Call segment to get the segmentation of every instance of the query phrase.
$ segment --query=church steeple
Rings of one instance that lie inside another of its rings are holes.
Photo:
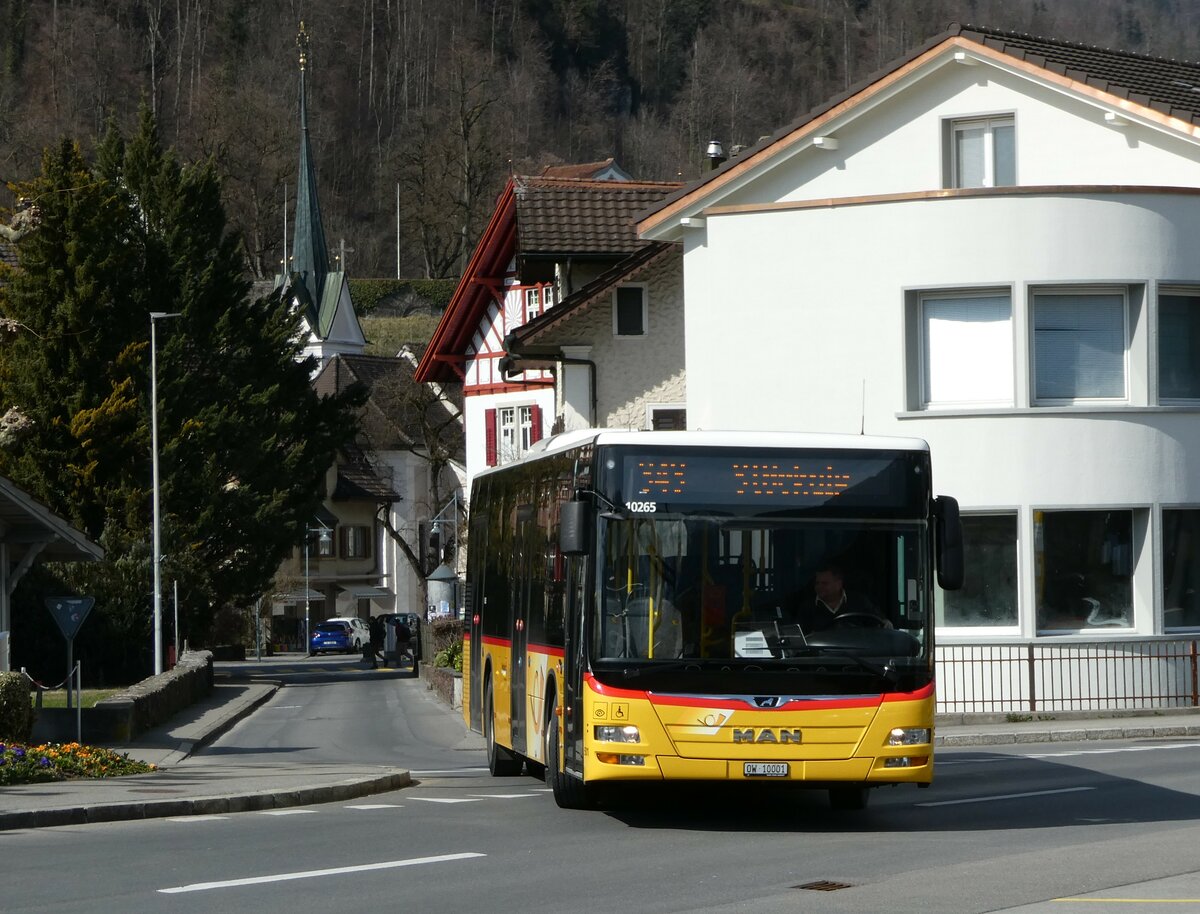
[[[297,275],[307,289],[314,316],[320,309],[325,278],[330,272],[327,246],[319,207],[316,178],[311,151],[307,119],[306,92],[306,76],[308,60],[309,36],[302,21],[296,41],[299,51],[299,113],[301,136],[294,231],[290,272]]]

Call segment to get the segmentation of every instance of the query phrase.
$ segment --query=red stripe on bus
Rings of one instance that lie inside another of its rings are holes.
[[[535,653],[544,654],[560,658],[565,658],[564,648],[540,644],[531,643],[528,647],[529,651]]]
[[[511,639],[507,639],[490,636],[483,636],[482,640],[484,644],[507,648],[511,649],[512,643]]]
[[[646,699],[656,705],[711,708],[744,709],[747,703],[741,699],[723,699],[715,697],[671,696],[653,694],[643,690],[624,689],[600,683],[592,674],[587,674],[584,679],[592,690],[604,697]],[[794,699],[772,710],[840,709],[845,708],[877,707],[884,701],[907,701],[924,699],[932,696],[932,684],[912,693],[891,693],[880,695],[822,699]]]

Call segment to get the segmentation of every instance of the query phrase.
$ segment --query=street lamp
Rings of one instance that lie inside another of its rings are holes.
[[[310,613],[311,594],[309,557],[313,533],[317,535],[321,548],[318,555],[324,554],[332,544],[332,530],[318,519],[314,518],[319,526],[315,529],[306,525],[304,541],[305,545],[305,651],[311,656],[311,636]]]
[[[162,647],[162,604],[161,581],[160,516],[159,459],[157,415],[156,320],[181,316],[180,312],[150,312],[151,346],[151,412],[152,434],[152,467],[153,589],[154,669],[155,676],[163,672]]]

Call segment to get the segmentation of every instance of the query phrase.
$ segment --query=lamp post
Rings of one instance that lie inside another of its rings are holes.
[[[444,549],[443,528],[450,527],[449,533],[455,546],[451,551],[452,558],[457,562],[457,538],[458,496],[457,490],[449,501],[431,520],[431,532],[436,534],[439,548],[443,553],[436,568],[426,578],[426,582],[441,585],[449,585],[449,593],[450,613],[452,617],[457,616],[457,573],[450,561],[444,559]],[[450,511],[449,517],[443,516]]]
[[[152,435],[152,510],[153,572],[153,609],[154,671],[155,675],[163,673],[162,648],[162,603],[161,580],[160,515],[159,461],[157,411],[156,324],[157,319],[178,317],[181,313],[150,312],[151,346],[151,413]]]
[[[304,634],[305,642],[305,652],[311,656],[311,639],[310,608],[311,600],[310,571],[309,559],[313,533],[317,535],[323,550],[326,545],[331,545],[331,529],[318,519],[314,518],[318,525],[317,529],[306,525],[304,538],[305,546],[305,629]]]

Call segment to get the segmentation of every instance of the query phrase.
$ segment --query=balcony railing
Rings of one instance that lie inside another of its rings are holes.
[[[937,713],[1077,711],[1192,707],[1200,705],[1200,684],[1198,680],[1198,638],[1161,638],[1115,641],[1045,641],[943,645],[937,646]]]

